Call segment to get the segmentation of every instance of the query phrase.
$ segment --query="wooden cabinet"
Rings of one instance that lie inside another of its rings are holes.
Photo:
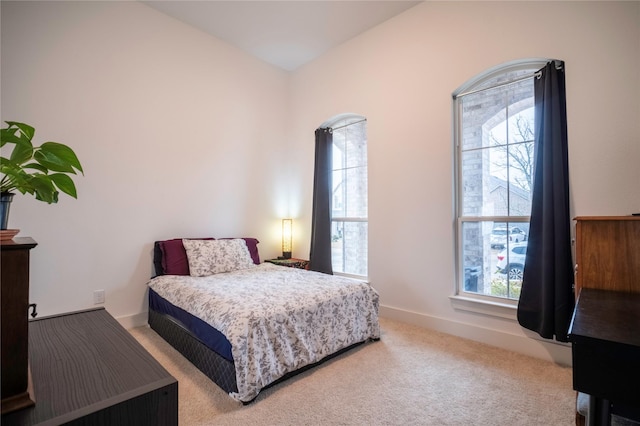
[[[2,414],[33,405],[33,396],[28,388],[28,318],[29,296],[29,264],[30,250],[38,244],[32,238],[14,238],[15,239],[0,242],[1,321],[1,407]]]
[[[590,216],[590,217],[576,217],[576,294],[578,296],[581,288],[592,288],[628,292],[640,292],[640,216]]]

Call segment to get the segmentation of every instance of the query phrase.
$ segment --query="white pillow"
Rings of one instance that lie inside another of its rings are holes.
[[[183,239],[182,241],[186,252],[191,276],[206,276],[219,273],[244,269],[255,266],[249,252],[246,242],[242,239],[208,240],[195,240]]]

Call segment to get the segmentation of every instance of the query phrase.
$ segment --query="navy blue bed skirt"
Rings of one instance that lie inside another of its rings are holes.
[[[190,332],[209,348],[228,360],[233,361],[231,345],[227,338],[219,331],[202,320],[182,309],[172,304],[160,296],[153,290],[149,288],[149,308],[157,312],[170,316],[177,322]]]

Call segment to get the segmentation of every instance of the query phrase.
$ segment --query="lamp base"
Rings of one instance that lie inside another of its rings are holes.
[[[283,256],[278,256],[278,259],[291,259],[292,257],[292,253],[290,252],[283,252]]]

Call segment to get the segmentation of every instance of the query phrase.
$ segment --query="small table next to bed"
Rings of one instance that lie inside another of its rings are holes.
[[[279,259],[269,259],[264,261],[277,265],[296,268],[301,269],[309,269],[309,261],[307,260],[295,258],[283,259],[277,258]]]

